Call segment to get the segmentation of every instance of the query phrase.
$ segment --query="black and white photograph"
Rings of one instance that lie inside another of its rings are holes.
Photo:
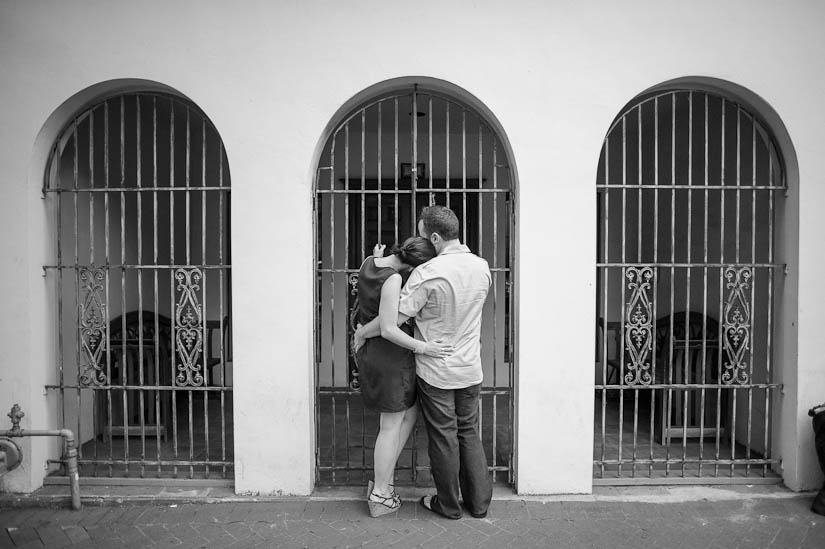
[[[422,0],[411,4],[381,0],[0,0],[0,285],[7,290],[0,331],[0,547],[629,547],[825,547],[825,354],[819,346],[825,302],[825,3],[809,0],[624,0]]]

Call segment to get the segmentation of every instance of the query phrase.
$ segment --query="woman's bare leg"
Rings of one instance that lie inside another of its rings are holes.
[[[394,472],[399,450],[399,440],[406,411],[393,413],[381,413],[379,432],[376,439],[374,454],[374,484],[373,493],[383,497],[388,497],[392,494],[389,486],[393,481]]]
[[[415,426],[418,414],[418,406],[417,403],[405,411],[401,426],[399,432],[398,446],[396,456],[396,464],[405,446],[407,441]]]

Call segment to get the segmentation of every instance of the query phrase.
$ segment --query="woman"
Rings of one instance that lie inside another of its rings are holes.
[[[373,256],[368,257],[360,268],[358,283],[358,307],[353,316],[354,323],[364,325],[378,316],[382,335],[368,340],[355,353],[363,399],[366,408],[380,412],[380,424],[374,452],[374,482],[370,482],[368,488],[368,503],[371,516],[375,517],[399,510],[402,503],[392,487],[396,462],[415,424],[417,416],[414,352],[439,357],[447,356],[452,350],[451,346],[438,341],[428,342],[413,339],[411,326],[405,323],[401,328],[397,325],[399,297],[402,285],[411,269],[433,258],[437,254],[431,242],[421,237],[410,237],[401,246],[393,248],[389,256],[383,257],[384,246],[376,245]]]

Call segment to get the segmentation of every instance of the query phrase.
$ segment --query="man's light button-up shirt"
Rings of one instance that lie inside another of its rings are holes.
[[[492,280],[487,261],[475,255],[465,245],[452,245],[428,262],[417,267],[410,276],[400,295],[399,313],[415,318],[417,339],[428,341],[443,339],[454,345],[454,353],[447,358],[437,358],[424,355],[416,355],[417,375],[429,384],[442,389],[457,389],[479,384],[483,377],[480,350],[482,311]]]

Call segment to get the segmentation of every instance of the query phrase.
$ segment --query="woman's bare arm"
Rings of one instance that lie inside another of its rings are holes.
[[[404,333],[399,327],[408,317],[399,314],[398,307],[402,280],[400,274],[393,274],[386,280],[382,286],[378,317],[357,330],[354,345],[356,349],[363,344],[361,340],[378,335],[400,346],[429,356],[442,357],[447,356],[453,352],[453,346],[440,340],[429,342],[417,340]]]

